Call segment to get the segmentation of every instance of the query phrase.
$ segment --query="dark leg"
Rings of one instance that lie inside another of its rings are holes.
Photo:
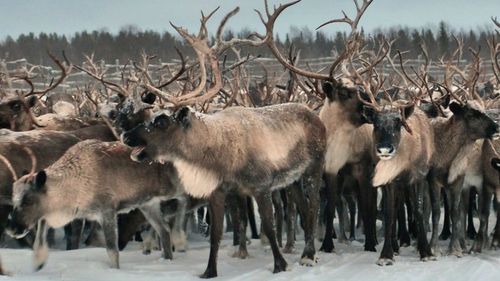
[[[41,270],[44,266],[47,260],[48,256],[48,246],[47,235],[48,227],[43,219],[38,221],[38,225],[36,233],[36,236],[33,248],[34,267],[36,271]]]
[[[449,197],[447,193],[443,189],[444,215],[444,219],[443,228],[441,234],[439,235],[439,239],[442,240],[446,240],[450,238],[451,237],[450,214]]]
[[[311,166],[304,174],[303,178],[298,187],[303,187],[294,189],[304,193],[295,197],[296,201],[301,217],[304,222],[304,226],[305,245],[300,262],[301,265],[312,266],[317,262],[315,255],[316,252],[314,243],[319,209],[319,189],[320,187],[322,167]]]
[[[285,260],[281,254],[276,240],[276,235],[274,230],[273,221],[273,215],[271,194],[266,192],[256,194],[255,198],[258,205],[259,213],[262,220],[262,226],[264,234],[266,235],[268,239],[273,253],[274,261],[274,268],[273,273],[281,272],[286,270],[287,264]]]
[[[462,246],[460,245],[461,235],[463,231],[462,224],[460,217],[460,211],[461,188],[463,184],[463,176],[461,179],[457,180],[449,187],[448,191],[450,207],[452,232],[449,250],[450,255],[454,255],[458,257],[462,257]]]
[[[119,260],[118,241],[117,224],[117,220],[116,213],[110,210],[102,214],[102,225],[107,252],[108,255],[111,261],[111,267],[118,269],[119,267]]]
[[[434,259],[434,256],[432,255],[430,247],[427,240],[427,235],[425,230],[424,219],[424,206],[423,202],[424,198],[424,193],[428,188],[424,180],[421,180],[412,185],[411,192],[411,201],[414,202],[413,207],[413,211],[415,219],[416,228],[417,234],[417,247],[419,251],[421,260],[424,261]]]
[[[469,196],[468,201],[469,202],[467,210],[467,238],[468,238],[472,240],[476,239],[477,233],[473,222],[474,210],[477,210],[476,205],[476,195],[477,193],[475,188],[471,188],[469,192]]]
[[[441,188],[433,177],[429,175],[429,181],[430,194],[432,210],[432,236],[430,241],[430,245],[433,255],[439,255],[441,252],[438,245],[438,241],[439,225],[441,210],[440,206],[441,198]]]
[[[355,234],[356,224],[356,202],[355,197],[354,190],[356,187],[355,185],[357,184],[355,180],[351,177],[349,177],[349,180],[345,180],[344,183],[344,198],[346,199],[349,211],[350,224],[349,229],[350,234],[349,239],[350,241],[354,241],[356,236]]]
[[[496,213],[497,211],[497,219],[492,239],[491,248],[497,250],[500,245],[500,208],[497,208]]]
[[[252,197],[248,196],[247,197],[247,202],[248,218],[251,230],[252,235],[251,238],[254,239],[258,239],[259,237],[259,232],[258,234],[255,218],[255,214],[254,210],[253,201]]]
[[[325,174],[324,176],[325,182],[325,186],[326,204],[324,212],[325,220],[325,235],[321,246],[319,250],[325,252],[331,253],[334,249],[333,234],[333,219],[335,208],[334,210],[335,202],[335,197],[337,181],[337,177],[332,174]],[[301,187],[297,187],[296,189],[300,190]],[[299,206],[299,213],[300,211],[301,206]],[[303,219],[302,212],[301,214]]]
[[[244,259],[248,257],[248,254],[246,246],[246,237],[247,215],[247,209],[246,196],[241,195],[234,193],[232,195],[232,203],[227,205],[233,205],[234,211],[231,211],[232,215],[233,223],[237,228],[234,229],[233,244],[234,246],[238,245],[240,248],[233,253],[233,257]]]
[[[347,242],[347,238],[345,232],[346,215],[345,210],[345,205],[343,200],[342,199],[344,191],[345,173],[343,173],[338,175],[337,179],[338,181],[336,185],[337,189],[335,193],[334,194],[334,202],[336,210],[338,215],[339,233],[337,237],[338,242],[342,243],[346,243]]]
[[[488,240],[488,221],[490,212],[492,195],[490,191],[489,192],[489,187],[486,185],[479,189],[479,212],[480,222],[479,231],[473,244],[470,251],[478,253],[482,252],[483,247],[485,247]]]
[[[70,229],[69,236],[65,239],[67,239],[67,245],[66,249],[69,250],[78,249],[82,232],[83,231],[84,221],[83,219],[76,219],[78,220],[74,220],[68,225]],[[65,228],[66,230],[66,225]]]
[[[152,227],[160,237],[160,242],[163,250],[162,257],[166,259],[173,259],[171,240],[170,233],[168,229],[167,222],[163,219],[163,215],[161,212],[160,204],[156,205],[156,204],[152,206],[148,205],[142,206],[140,209],[146,219],[151,225]]]
[[[383,195],[385,199],[383,207],[384,219],[384,236],[385,238],[383,248],[381,252],[379,260],[378,259],[377,264],[381,266],[388,265],[392,265],[394,261],[394,251],[392,243],[394,239],[393,234],[394,231],[395,217],[394,186],[387,185],[383,187]]]
[[[407,247],[411,245],[411,240],[409,232],[407,226],[406,214],[405,201],[405,190],[406,186],[401,186],[395,190],[395,194],[397,210],[398,224],[398,235],[401,247]]]
[[[283,221],[284,219],[283,208],[283,204],[281,198],[280,191],[278,190],[272,192],[272,202],[274,207],[275,213],[276,232],[277,240],[279,247],[282,247]]]
[[[294,186],[298,183],[294,183],[294,184],[286,189],[286,195],[287,199],[286,210],[287,215],[286,216],[287,237],[287,241],[285,246],[282,252],[285,253],[292,253],[295,248],[295,235],[296,213],[296,208],[293,189],[298,188],[298,187]]]
[[[217,256],[219,248],[220,241],[222,234],[223,229],[224,209],[225,194],[220,190],[216,190],[211,194],[209,201],[209,213],[211,218],[210,233],[210,252],[209,259],[207,267],[205,271],[200,277],[203,278],[212,278],[217,276]]]
[[[365,171],[366,167],[359,167],[354,171],[357,171],[358,176],[355,177],[358,179],[359,187],[360,191],[359,192],[360,211],[363,217],[363,223],[365,235],[365,241],[364,250],[367,251],[375,252],[376,250],[375,246],[378,244],[376,236],[376,220],[377,208],[376,204],[377,200],[377,192],[375,188],[370,184],[370,179],[367,175],[371,174],[371,169],[366,170]]]

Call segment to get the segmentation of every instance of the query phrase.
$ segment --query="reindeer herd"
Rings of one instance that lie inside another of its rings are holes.
[[[40,91],[32,80],[36,77],[37,67],[1,72],[0,126],[1,231],[34,248],[34,268],[41,269],[47,261],[51,228],[65,227],[68,249],[78,249],[84,226],[90,226],[90,233],[103,232],[105,246],[113,268],[119,268],[119,251],[144,224],[150,229],[144,234],[145,254],[158,237],[164,259],[174,259],[172,251],[185,251],[187,247],[187,220],[205,207],[209,211],[210,256],[203,278],[217,277],[217,255],[222,235],[226,206],[234,229],[234,244],[239,247],[234,257],[247,258],[247,222],[253,217],[252,200],[258,205],[262,234],[269,240],[274,260],[274,273],[287,270],[287,263],[282,254],[294,251],[296,227],[303,229],[305,244],[299,264],[311,266],[317,263],[315,239],[321,239],[320,251],[333,252],[335,236],[340,242],[355,238],[356,213],[364,231],[364,251],[375,251],[378,243],[376,222],[378,209],[382,209],[384,242],[377,265],[391,265],[400,247],[410,246],[414,238],[421,261],[435,260],[443,252],[438,246],[438,239],[451,239],[447,253],[458,257],[469,251],[478,253],[487,246],[498,247],[500,243],[500,128],[500,44],[495,37],[489,40],[494,77],[485,77],[481,72],[482,58],[471,48],[474,59],[466,64],[461,59],[464,44],[457,38],[457,51],[435,63],[443,67],[443,77],[430,77],[427,72],[430,60],[418,69],[406,69],[402,52],[391,50],[392,43],[382,38],[377,50],[367,49],[358,32],[358,23],[373,0],[354,1],[357,13],[354,18],[346,16],[322,24],[345,23],[351,27],[343,50],[328,69],[311,70],[300,66],[298,53],[291,50],[287,57],[273,39],[274,24],[281,13],[299,0],[270,9],[265,0],[265,14],[257,12],[266,30],[265,34],[253,34],[248,38],[222,39],[225,23],[239,11],[237,7],[223,18],[211,41],[205,24],[216,11],[202,17],[198,35],[171,24],[193,48],[197,60],[188,60],[180,53],[181,62],[176,71],[158,75],[148,69],[152,56],[143,55],[141,60],[124,69],[120,81],[106,79],[106,71],[90,57],[80,66],[50,55],[61,71],[60,77]],[[245,72],[245,62],[251,58],[241,58],[238,46],[267,46],[289,74],[287,86],[268,79],[256,89]],[[90,76],[94,86],[48,100],[74,68]],[[465,241],[473,231],[471,211],[476,204],[480,225],[469,250]],[[497,222],[490,241],[488,224],[492,202],[497,213]],[[234,52],[239,60],[230,67],[220,60],[228,52]],[[442,203],[445,209],[445,222],[439,235]],[[391,65],[389,73],[380,71],[379,64]],[[83,103],[91,114],[78,114]],[[286,226],[286,245],[282,243],[283,222]],[[377,204],[378,187],[382,192],[381,206]],[[334,229],[334,217],[338,219],[338,230]]]

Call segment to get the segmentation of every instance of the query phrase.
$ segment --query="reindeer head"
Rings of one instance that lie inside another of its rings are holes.
[[[27,98],[23,98],[22,96],[16,94],[10,93],[2,97],[0,101],[0,128],[4,128],[9,129],[13,131],[25,131],[33,129],[33,121],[30,110],[35,105],[37,100],[36,96],[31,96]]]
[[[46,197],[46,187],[45,185],[47,177],[46,172],[42,171],[34,175],[30,174],[22,177],[13,184],[13,210],[9,216],[7,223],[7,231],[9,235],[18,239],[24,237],[30,229],[34,227],[38,220],[43,217],[44,211],[44,197]]]
[[[365,92],[361,87],[354,85],[352,81],[348,79],[340,79],[335,83],[325,82],[323,85],[323,91],[326,97],[325,111],[330,106],[334,105],[340,108],[344,117],[346,118],[349,123],[355,126],[360,126],[366,122],[362,114],[364,104],[360,100],[357,96],[361,95],[364,99],[368,99]]]
[[[494,139],[495,140],[500,138],[500,132],[499,125],[491,118],[483,112],[475,108],[470,103],[462,104],[452,102],[450,105],[450,109],[453,113],[453,118],[458,122],[463,122],[465,129],[467,133],[467,137],[474,140],[486,138]]]
[[[363,111],[363,115],[367,123],[373,124],[373,138],[376,155],[382,160],[390,160],[395,156],[398,150],[401,139],[401,136],[403,128],[410,129],[405,126],[405,120],[409,118],[413,113],[415,108],[413,104],[402,109],[397,107],[385,107],[380,110],[376,110],[372,107],[364,106]]]
[[[127,145],[134,148],[131,154],[132,160],[140,162],[145,160],[154,161],[161,161],[171,155],[177,153],[176,145],[181,144],[184,137],[189,131],[192,125],[192,121],[195,113],[188,107],[183,107],[172,114],[172,113],[165,111],[158,112],[148,123],[141,124],[133,129],[122,134],[122,142]]]

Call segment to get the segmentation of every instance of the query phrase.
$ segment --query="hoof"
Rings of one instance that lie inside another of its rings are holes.
[[[432,255],[438,257],[436,256],[440,256],[442,255],[442,251],[440,247],[436,246],[431,248]]]
[[[207,279],[217,277],[217,272],[213,270],[209,270],[207,269],[201,276],[200,274],[200,278]]]
[[[450,250],[448,253],[449,256],[457,256],[455,257],[460,258],[464,256],[463,252],[461,251],[463,250]]]
[[[334,247],[333,240],[329,239],[325,239],[322,244],[319,250],[320,251],[328,253],[330,253],[334,252]]]
[[[34,270],[36,271],[40,271],[45,265],[45,263],[40,263],[42,264],[36,265]]]
[[[280,261],[282,262],[277,262],[274,264],[274,268],[273,273],[277,273],[286,271],[288,270],[288,266],[285,260]]]
[[[232,255],[233,258],[246,259],[249,255],[248,256],[248,251],[246,249],[242,250],[239,249],[235,251]]]
[[[295,252],[295,247],[293,246],[285,245],[285,246],[282,251],[282,253],[290,254]]]
[[[318,263],[319,259],[319,258],[315,256],[315,257],[311,259],[310,257],[302,257],[299,263],[300,265],[304,266],[311,267]]]
[[[369,246],[371,247],[366,247],[365,245],[364,251],[372,252],[376,252],[376,248],[373,246],[374,247]]]
[[[377,265],[382,266],[389,266],[394,264],[394,259],[386,258],[379,258],[377,262],[376,263]]]
[[[436,256],[430,255],[431,256],[421,257],[420,261],[421,260],[422,262],[435,261],[437,260]]]
[[[150,255],[151,254],[151,250],[149,249],[147,250],[143,250],[142,253],[144,255]]]

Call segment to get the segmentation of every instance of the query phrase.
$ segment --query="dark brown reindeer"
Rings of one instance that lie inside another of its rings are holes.
[[[451,58],[446,63],[442,62],[445,69],[444,82],[447,92],[453,96],[455,100],[450,106],[453,116],[446,118],[437,118],[432,120],[433,127],[435,132],[435,142],[436,150],[432,163],[432,167],[429,178],[431,190],[433,232],[431,242],[431,246],[435,254],[440,253],[437,245],[440,208],[441,188],[445,187],[450,206],[452,227],[452,235],[449,248],[449,253],[460,257],[465,249],[465,232],[464,217],[461,207],[461,195],[464,187],[471,186],[484,190],[482,183],[483,174],[480,162],[481,146],[478,141],[489,138],[496,138],[498,134],[498,125],[484,113],[484,103],[475,91],[475,87],[480,71],[480,59],[477,53],[471,50],[474,58],[469,67],[469,73],[466,73],[451,62],[461,53],[462,44],[457,40],[458,46]],[[459,80],[459,85],[452,85],[453,80]],[[472,247],[478,251],[479,241]],[[468,99],[472,101],[463,102]]]
[[[336,207],[339,212],[339,217],[343,217],[343,207],[340,200],[342,193],[342,184],[338,174],[341,169],[350,169],[360,188],[360,211],[363,219],[366,237],[365,242],[365,250],[374,251],[377,243],[375,229],[376,201],[376,191],[371,186],[369,177],[373,162],[370,151],[371,144],[370,125],[360,127],[362,118],[359,111],[363,105],[357,98],[357,88],[349,79],[337,79],[333,76],[339,65],[347,59],[358,47],[359,42],[357,26],[362,16],[372,1],[364,0],[361,5],[355,0],[357,12],[356,16],[353,20],[344,14],[344,18],[331,20],[320,27],[330,23],[341,22],[348,24],[351,28],[351,32],[348,37],[345,50],[340,54],[332,64],[327,74],[314,72],[302,69],[297,66],[289,59],[282,55],[274,40],[272,31],[274,26],[275,17],[270,18],[269,11],[267,22],[261,17],[267,31],[266,37],[261,36],[261,38],[267,39],[266,44],[280,63],[296,75],[312,79],[317,91],[321,91],[321,81],[328,81],[323,86],[323,91],[326,96],[326,100],[320,112],[320,118],[323,122],[327,130],[327,146],[325,170],[325,176],[327,185],[326,189],[328,201],[325,214],[326,218],[326,226],[325,237],[320,250],[327,252],[332,252],[334,247],[332,238],[333,234],[333,215]],[[340,221],[340,239],[345,239],[343,221]],[[376,65],[384,57],[383,52],[372,61]],[[300,1],[295,1],[286,5],[289,6],[295,4]]]
[[[170,233],[161,211],[161,201],[183,196],[183,191],[179,184],[176,171],[171,164],[161,165],[162,164],[145,165],[130,160],[131,149],[117,142],[104,142],[96,140],[81,141],[71,148],[58,160],[46,169],[34,174],[26,175],[14,183],[13,199],[14,209],[10,216],[7,228],[13,236],[18,237],[23,235],[40,221],[34,251],[36,269],[41,269],[46,261],[48,248],[45,239],[46,226],[60,227],[76,219],[86,219],[97,220],[102,226],[104,232],[106,248],[111,261],[111,267],[119,268],[118,251],[117,222],[116,215],[120,212],[125,212],[138,207],[162,239],[163,258],[172,259],[172,248],[170,244]]]

